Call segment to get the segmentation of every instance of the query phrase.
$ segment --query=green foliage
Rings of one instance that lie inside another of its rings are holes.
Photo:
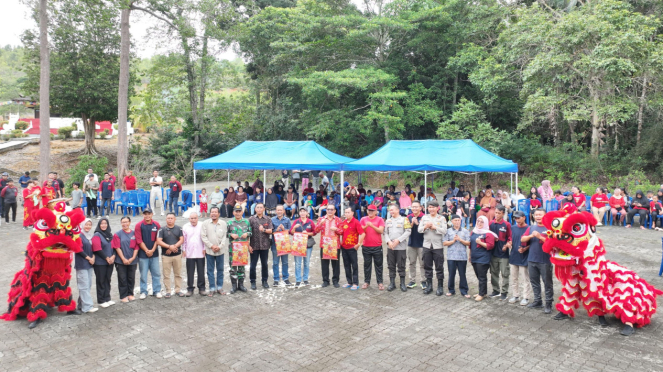
[[[70,178],[69,177],[70,182],[83,182],[89,168],[93,169],[94,173],[101,177],[106,171],[108,167],[108,160],[106,157],[102,157],[90,155],[83,155],[79,157],[79,161],[77,165],[76,165],[68,171]]]
[[[13,138],[23,138],[28,136],[27,134],[23,133],[23,131],[19,129],[14,129],[16,130],[12,130],[10,135],[12,139]]]
[[[15,128],[19,130],[26,130],[28,127],[29,125],[30,124],[24,121],[17,121],[15,125]]]
[[[24,49],[23,47],[13,47],[9,45],[0,48],[0,101],[5,101],[18,98],[21,91],[20,86],[25,78],[25,73],[21,69],[21,62],[23,57]],[[13,107],[13,112],[15,113],[18,107]]]
[[[73,131],[77,130],[77,127],[75,126],[69,126],[65,127],[62,127],[58,128],[58,133],[63,139],[67,139],[71,138],[72,134]]]
[[[108,135],[108,131],[107,129],[103,131],[98,134],[100,139],[105,139]]]

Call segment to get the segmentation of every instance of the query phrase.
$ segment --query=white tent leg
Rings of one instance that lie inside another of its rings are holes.
[[[264,171],[263,180],[263,202],[265,202],[266,198],[266,170],[262,170]]]
[[[426,213],[427,209],[426,210],[427,206],[427,172],[426,169],[424,173],[425,177],[425,181],[424,200],[424,213]]]
[[[196,192],[196,172],[195,168],[193,171],[194,187],[194,191],[193,193],[194,205],[196,201],[197,203]]]
[[[337,211],[337,216],[341,215],[345,212],[340,210],[341,209],[343,208],[343,204],[345,195],[344,180],[344,171],[341,171],[340,180],[340,189],[339,191],[341,195],[340,196],[340,205],[338,206],[339,210],[340,211]]]
[[[475,187],[475,194],[474,192],[475,198],[478,194],[478,173],[475,173],[474,185]]]
[[[230,179],[229,168],[227,171],[227,188],[230,188]]]
[[[518,193],[518,174],[517,171],[515,175],[516,183],[516,190],[515,188],[516,195],[520,195]],[[518,203],[516,203],[516,210],[519,210],[518,205]]]

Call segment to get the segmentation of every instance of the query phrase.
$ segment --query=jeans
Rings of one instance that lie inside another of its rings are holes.
[[[479,296],[487,296],[487,273],[490,268],[490,264],[472,263],[474,270],[478,280],[479,286],[478,284],[479,290]]]
[[[455,278],[456,270],[458,271],[460,279],[459,280],[459,287],[460,291],[463,296],[468,294],[468,286],[466,276],[467,261],[447,260],[449,275],[448,283],[448,287],[449,293],[455,294]]]
[[[353,248],[349,249],[342,248],[341,250],[344,267],[347,283],[351,285],[359,285],[358,272],[358,259],[357,250]]]
[[[529,276],[532,290],[535,302],[539,302],[542,300],[541,295],[541,279],[543,279],[545,290],[546,303],[552,304],[554,295],[553,288],[553,266],[549,263],[545,263],[529,262],[528,265]]]
[[[6,222],[9,223],[9,216],[10,208],[12,211],[12,221],[15,222],[16,218],[17,202],[9,203],[5,202],[4,205],[4,214]]]
[[[173,213],[173,204],[175,207],[175,212],[174,212],[177,217],[178,213],[178,202],[179,196],[171,196],[168,201],[169,212]]]
[[[97,295],[97,300],[98,304],[102,304],[107,302],[111,300],[110,292],[111,288],[111,279],[113,271],[113,265],[94,265],[93,267],[95,272]]]
[[[94,216],[96,217],[98,213],[97,206],[97,200],[96,198],[92,198],[86,197],[87,205],[87,217]]]
[[[123,299],[134,295],[136,265],[130,265],[118,264],[116,263],[117,276],[120,299]]]
[[[322,274],[322,278],[324,283],[330,283],[329,278],[329,268],[330,262],[332,267],[332,283],[338,283],[340,275],[340,256],[337,260],[326,259],[322,259],[323,255],[323,250],[324,249],[320,248],[321,266]]]
[[[464,228],[469,230],[471,223],[471,217],[467,216],[469,217],[461,217],[461,228]]]
[[[374,264],[376,275],[376,280],[378,284],[383,284],[383,250],[381,246],[375,247],[370,247],[362,246],[362,253],[364,260],[364,269],[365,283],[370,285],[371,277],[371,267],[374,260]]]
[[[283,255],[278,257],[276,247],[273,243],[271,248],[273,260],[273,275],[274,281],[284,280],[284,281],[289,279],[288,260],[289,255]],[[279,261],[281,264],[281,271],[279,274]]]
[[[187,282],[187,292],[193,292],[195,288],[194,285],[194,277],[197,271],[197,285],[199,292],[205,292],[205,277],[204,272],[205,258],[201,257],[201,258],[186,258]]]
[[[148,295],[147,283],[148,275],[148,270],[151,274],[152,284],[152,292],[154,296],[161,291],[161,272],[159,262],[159,256],[154,255],[149,258],[139,258],[138,262],[140,274],[140,293]]]
[[[388,207],[387,206],[383,206],[381,210],[381,218],[385,219],[384,218],[386,217]]]
[[[111,203],[112,199],[110,198],[102,198],[101,210],[100,213],[102,216],[106,215],[110,215],[111,211]]]
[[[78,305],[82,312],[87,312],[93,308],[93,300],[91,294],[91,290],[93,269],[91,267],[90,269],[76,270],[76,275],[78,290],[79,290]]]
[[[407,252],[407,257],[409,261],[409,273],[410,281],[414,282],[416,279],[417,266],[419,266],[420,276],[422,282],[425,281],[425,272],[423,260],[423,248],[418,248],[408,247]]]
[[[254,250],[253,253],[250,253],[250,271],[249,275],[251,284],[256,282],[256,271],[258,260],[260,260],[261,266],[261,281],[268,281],[268,262],[269,250]]]
[[[208,254],[206,255],[207,265],[207,273],[209,285],[211,291],[221,290],[223,286],[224,274],[224,258],[225,254],[215,256]],[[216,281],[215,278],[215,268],[216,270]]]
[[[503,294],[508,293],[509,285],[509,276],[510,272],[509,263],[509,258],[491,257],[490,268],[491,277],[491,281],[493,292],[499,292]],[[502,283],[501,287],[499,283],[500,275],[502,279]]]
[[[308,247],[307,250],[306,257],[296,256],[294,257],[295,263],[295,272],[296,282],[308,281],[309,277],[309,268],[310,260],[312,253],[312,247]],[[302,260],[303,262],[303,277],[302,274]]]

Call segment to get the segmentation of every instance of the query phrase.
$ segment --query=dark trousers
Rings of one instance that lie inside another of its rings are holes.
[[[438,280],[444,280],[444,249],[437,249],[427,248],[423,248],[423,258],[425,274],[426,279],[433,279],[433,265],[435,268],[436,276]]]
[[[137,264],[129,265],[119,264],[115,264],[117,272],[118,284],[120,299],[123,299],[129,296],[133,296],[134,289],[135,285],[135,275]]]
[[[381,246],[377,247],[372,247],[362,246],[362,253],[364,260],[364,269],[365,283],[370,284],[371,278],[371,267],[374,261],[374,265],[376,274],[376,280],[378,284],[383,283],[383,250]]]
[[[473,268],[478,280],[479,286],[479,295],[483,297],[487,295],[487,274],[490,268],[490,264],[472,263]]]
[[[358,257],[357,250],[353,248],[349,249],[341,249],[343,262],[347,281],[348,284],[353,285],[358,285]]]
[[[541,293],[541,278],[543,280],[545,291],[545,302],[552,304],[553,300],[553,266],[549,263],[528,262],[528,268],[532,290],[534,297],[534,301],[537,302],[542,300]]]
[[[466,276],[467,261],[463,261],[447,260],[449,275],[448,285],[448,289],[450,293],[455,294],[455,278],[456,272],[457,270],[460,277],[459,288],[462,295],[468,295],[468,286]]]
[[[97,200],[96,198],[92,199],[93,198],[86,197],[87,203],[87,215],[88,217],[92,216],[90,215],[97,216],[98,212],[97,205]]]
[[[627,215],[627,224],[633,225],[634,223],[634,217],[637,213],[640,216],[639,221],[641,226],[645,226],[647,219],[648,211],[643,209],[635,209],[631,208]]]
[[[407,250],[399,250],[387,249],[387,261],[389,276],[391,278],[395,278],[398,271],[398,277],[405,277],[405,265],[407,257]]]
[[[170,196],[168,200],[169,212],[173,213],[173,205],[175,208],[175,212],[174,212],[177,217],[178,213],[178,203],[179,195],[177,196]]]
[[[101,210],[100,213],[102,216],[106,216],[110,215],[111,211],[112,198],[108,197],[110,198],[102,198]]]
[[[339,260],[321,259],[322,278],[324,283],[330,283],[329,278],[329,268],[330,262],[332,267],[332,283],[338,283],[340,276],[340,264]],[[321,247],[320,252],[320,256],[323,257],[323,251]]]
[[[268,262],[269,250],[256,250],[254,249],[253,253],[250,253],[250,282],[255,284],[256,280],[256,271],[258,260],[260,260],[261,266],[261,281],[268,281]]]
[[[113,271],[113,265],[94,265],[93,267],[95,272],[96,284],[97,300],[98,304],[102,304],[107,302],[111,300],[110,292],[111,288],[111,279]],[[94,259],[100,259],[98,256]]]
[[[654,210],[651,212],[652,224],[651,228],[658,227],[660,228],[661,227],[661,223],[659,217],[662,216],[663,216],[663,212],[657,211],[658,210]]]
[[[12,211],[12,221],[15,222],[16,218],[17,202],[9,203],[4,202],[4,213],[5,219],[8,224],[9,220],[9,216],[10,208]]]
[[[194,289],[194,276],[196,270],[197,272],[197,286],[200,292],[205,291],[205,273],[204,269],[205,265],[205,258],[186,258],[187,284],[187,290],[192,293]]]

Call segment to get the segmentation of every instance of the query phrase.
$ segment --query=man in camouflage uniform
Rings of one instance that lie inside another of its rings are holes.
[[[383,234],[383,240],[387,242],[389,248],[387,256],[390,283],[387,290],[392,291],[396,288],[395,279],[397,266],[400,279],[400,288],[403,292],[407,291],[405,280],[405,267],[407,252],[408,237],[410,236],[412,227],[409,220],[399,214],[399,209],[396,205],[392,205],[389,208],[390,217],[385,221],[385,228]]]
[[[249,241],[252,231],[248,219],[242,218],[243,210],[240,204],[236,204],[233,210],[234,218],[228,221],[229,253],[229,263],[230,267],[229,272],[231,278],[232,288],[231,293],[234,293],[238,290],[243,292],[247,292],[247,289],[243,285],[245,273],[245,266],[233,266],[233,242],[238,242]]]

